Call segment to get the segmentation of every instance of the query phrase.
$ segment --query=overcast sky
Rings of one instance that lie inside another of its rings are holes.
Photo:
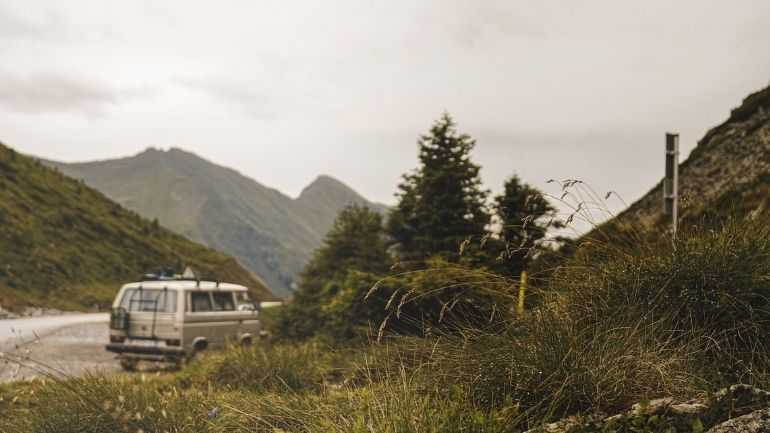
[[[684,158],[708,129],[724,120],[745,95],[768,85],[770,78],[770,1],[581,1],[416,1],[103,1],[0,1],[0,140],[23,152],[67,162],[128,156],[149,147],[180,147],[237,170],[261,182],[294,196],[319,173],[334,175],[373,200],[391,203],[400,174],[416,166],[416,140],[445,109],[454,116],[461,129],[479,140],[473,158],[483,166],[482,177],[489,188],[497,191],[505,178],[514,173],[552,193],[549,178],[581,178],[601,193],[615,189],[630,203],[648,190],[662,175],[664,132],[679,131]]]

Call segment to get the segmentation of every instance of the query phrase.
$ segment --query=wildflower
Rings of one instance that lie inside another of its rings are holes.
[[[220,409],[217,407],[216,407],[209,411],[207,415],[209,419],[213,419],[217,417],[219,413]]]

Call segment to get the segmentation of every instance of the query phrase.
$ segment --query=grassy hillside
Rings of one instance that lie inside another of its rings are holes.
[[[764,209],[770,196],[767,192],[770,187],[770,86],[746,97],[741,105],[733,110],[725,122],[707,132],[686,160],[680,166],[680,215],[685,222],[697,222],[703,219],[718,219],[727,215],[746,214]],[[633,204],[618,218],[621,222],[643,228],[659,227],[664,223],[662,212],[662,181],[643,197]]]
[[[178,268],[191,266],[203,275],[249,285],[263,298],[271,298],[269,291],[231,257],[194,243],[155,224],[111,201],[97,191],[5,146],[0,143],[0,304],[6,307],[27,304],[76,308],[90,307],[94,304],[107,305],[120,283],[134,280],[146,272],[168,266]]]
[[[370,203],[344,184],[327,176],[321,176],[304,190],[300,197],[293,199],[274,189],[266,187],[231,169],[213,164],[193,154],[177,149],[166,151],[149,149],[135,156],[112,160],[70,164],[47,162],[70,176],[84,181],[126,207],[150,219],[157,218],[162,225],[192,239],[236,257],[246,267],[261,277],[276,294],[286,295],[299,272],[331,226],[338,211],[348,204],[362,204],[381,210],[382,206]]]

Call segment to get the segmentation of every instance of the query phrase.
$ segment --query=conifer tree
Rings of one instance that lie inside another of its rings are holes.
[[[382,216],[366,207],[353,204],[346,207],[340,211],[332,227],[325,237],[323,245],[315,252],[311,260],[301,274],[300,288],[313,291],[330,280],[340,278],[351,269],[364,272],[383,273],[389,269],[389,258],[387,254],[384,238]]]
[[[456,259],[461,245],[466,239],[483,237],[490,217],[484,206],[489,191],[481,189],[480,167],[471,161],[470,154],[476,143],[469,135],[457,133],[455,122],[446,112],[432,127],[429,133],[419,138],[419,166],[415,172],[404,175],[397,194],[400,203],[392,210],[388,220],[388,232],[397,245],[400,258],[408,260],[421,260],[434,255],[440,255],[451,260]]]
[[[369,306],[362,307],[365,295],[380,275],[386,274],[390,267],[390,259],[387,251],[381,215],[365,207],[351,205],[340,211],[322,246],[317,250],[301,274],[299,286],[290,303],[281,309],[274,326],[279,338],[304,339],[321,333],[339,338],[350,338],[352,328],[369,320]],[[351,275],[367,275],[364,283]],[[383,310],[382,305],[377,305],[378,310]]]
[[[546,236],[548,229],[561,227],[562,223],[556,219],[556,209],[544,196],[541,191],[521,181],[515,174],[504,183],[504,192],[495,198],[494,210],[502,226],[500,236],[503,243],[504,252],[501,256],[501,266],[497,266],[497,270],[515,276],[525,269],[527,263],[533,255],[531,250]]]

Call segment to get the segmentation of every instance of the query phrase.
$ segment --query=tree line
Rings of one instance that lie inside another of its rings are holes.
[[[506,180],[501,195],[490,197],[490,191],[483,188],[480,175],[481,167],[472,161],[471,154],[477,142],[469,135],[459,133],[451,115],[444,113],[432,126],[429,132],[418,139],[419,167],[403,176],[397,192],[398,203],[385,217],[365,207],[349,206],[341,211],[324,241],[301,274],[298,288],[290,301],[274,318],[272,328],[278,338],[303,339],[319,335],[344,340],[382,333],[384,329],[404,333],[422,333],[458,322],[493,322],[496,306],[493,291],[479,290],[478,284],[507,284],[508,279],[517,278],[541,249],[550,227],[561,227],[556,215],[556,210],[540,191],[513,175]]]

